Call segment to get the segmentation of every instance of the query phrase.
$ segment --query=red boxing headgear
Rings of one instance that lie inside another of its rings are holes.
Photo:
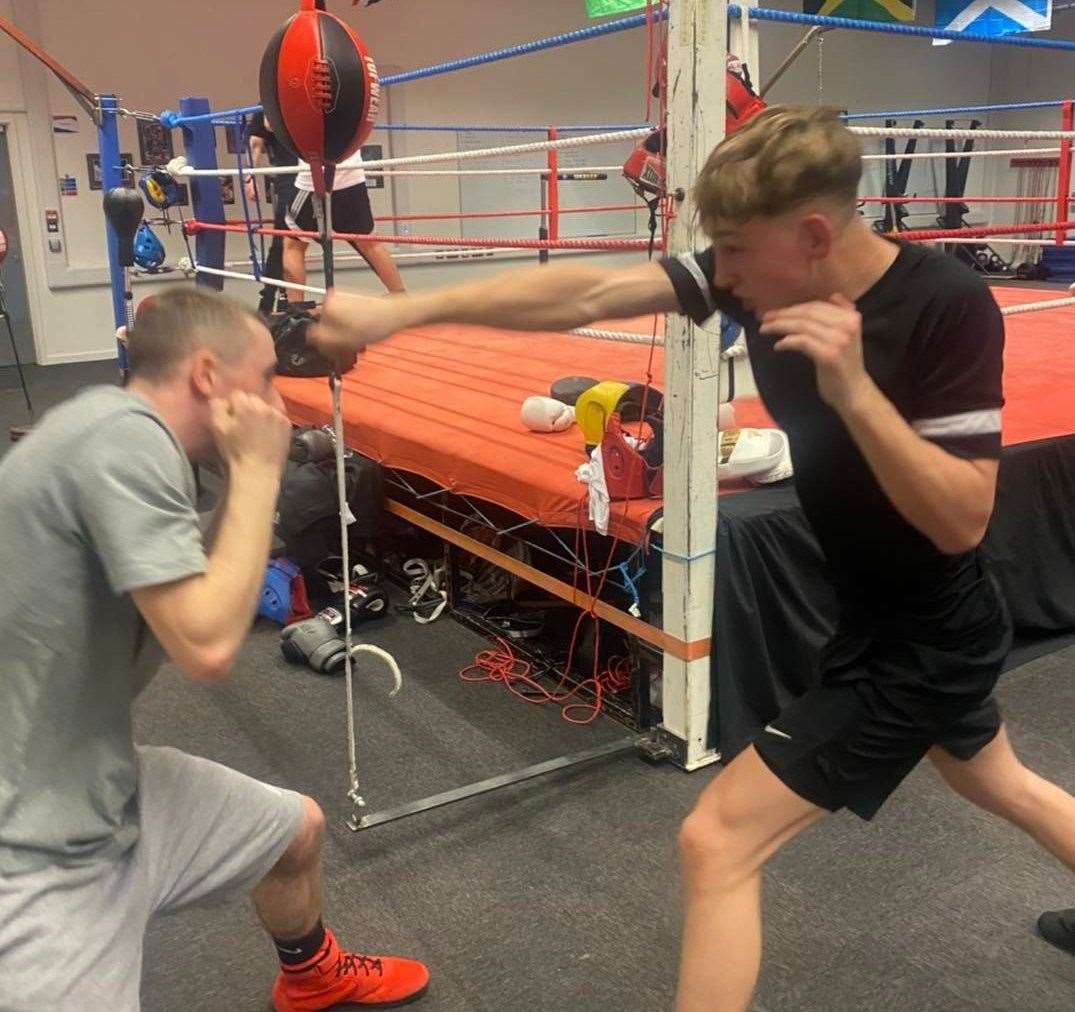
[[[732,54],[728,54],[726,62],[726,116],[725,135],[729,136],[760,112],[766,108],[765,102],[754,92],[745,66],[740,59]]]
[[[664,195],[666,178],[665,147],[664,130],[652,133],[638,145],[628,158],[623,167],[623,174],[642,199],[649,201]],[[726,66],[726,112],[725,135],[729,136],[766,107],[765,102],[753,91],[746,68],[738,58],[729,53]]]
[[[317,178],[319,166],[338,164],[359,149],[374,126],[379,106],[380,89],[376,66],[359,37],[345,22],[316,6],[315,0],[301,0],[301,9],[275,33],[264,54],[260,72],[260,92],[264,113],[276,137],[290,150],[313,166]]]

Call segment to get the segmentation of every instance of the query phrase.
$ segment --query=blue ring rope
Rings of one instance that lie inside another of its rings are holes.
[[[232,128],[234,132],[237,167],[239,174],[234,185],[241,191],[241,200],[249,245],[251,266],[255,279],[260,282],[262,273],[255,241],[255,235],[249,209],[249,203],[245,188],[243,177],[243,151],[246,146],[244,142],[245,120],[241,114],[237,114]],[[261,218],[260,201],[258,201],[258,217]]]
[[[657,22],[667,18],[667,12],[661,8],[650,15],[642,14],[611,21],[566,33],[472,56],[382,78],[381,85],[388,86],[409,82],[537,52],[644,26],[650,21]]]

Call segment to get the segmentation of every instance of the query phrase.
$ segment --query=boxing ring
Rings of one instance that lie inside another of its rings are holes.
[[[751,627],[749,637],[722,607],[739,566],[750,572],[750,560],[724,549],[729,524],[763,523],[797,509],[791,489],[718,488],[716,416],[726,376],[713,333],[673,315],[662,321],[609,321],[600,334],[510,334],[460,326],[407,330],[367,352],[343,383],[346,443],[400,476],[424,480],[412,499],[428,501],[442,492],[478,504],[495,504],[518,518],[518,526],[571,531],[587,527],[574,470],[584,457],[578,431],[538,436],[519,425],[518,401],[567,373],[659,384],[666,396],[665,499],[613,503],[611,534],[629,547],[651,546],[659,555],[660,595],[645,621],[567,583],[468,540],[413,504],[390,503],[396,514],[474,552],[648,642],[663,655],[663,709],[649,747],[691,770],[734,750],[741,728],[725,716],[738,705],[756,720],[789,685],[776,669],[794,659],[794,649],[775,659],[766,675],[773,699],[738,697],[742,656],[780,638],[776,628]],[[667,186],[660,237],[563,239],[558,224],[574,209],[560,206],[558,154],[566,149],[639,140],[651,127],[517,128],[546,135],[532,143],[369,161],[368,174],[529,172],[546,183],[541,208],[490,213],[488,218],[533,215],[545,230],[535,239],[405,235],[394,217],[371,236],[400,249],[431,249],[448,256],[467,250],[532,250],[538,252],[683,252],[705,244],[691,213],[689,185],[723,133],[722,117],[703,114],[725,106],[723,63],[713,55],[732,51],[757,68],[760,26],[767,22],[794,23],[817,29],[880,32],[909,37],[1072,51],[1075,42],[1010,36],[1002,38],[745,7],[712,0],[680,0],[669,9],[660,3],[643,15],[386,78],[385,88],[628,29],[667,24]],[[1065,337],[1075,320],[1075,300],[1040,291],[997,288],[1007,324],[1005,455],[1036,447],[1046,454],[1019,477],[1031,498],[1040,493],[1034,471],[1062,470],[1075,489],[1075,469],[1069,459],[1075,428],[1075,358]],[[261,272],[256,243],[271,235],[259,209],[242,200],[243,220],[226,220],[219,190],[222,177],[276,174],[286,170],[217,165],[214,126],[232,127],[259,106],[213,112],[205,98],[188,98],[159,122],[182,130],[186,159],[172,168],[176,179],[191,184],[194,218],[183,230],[192,244],[186,268],[202,283],[221,287],[225,279],[284,285]],[[1060,130],[931,129],[893,125],[851,128],[864,137],[1009,143],[969,154],[983,158],[1050,157],[1058,166],[1056,193],[999,200],[1053,208],[1055,218],[1011,224],[905,231],[903,239],[959,245],[995,236],[998,243],[1068,245],[1071,143],[1074,138],[1071,101],[1059,100]],[[279,380],[291,419],[300,424],[323,424],[330,418],[330,396],[322,381]],[[102,168],[106,190],[120,182],[117,99],[106,96],[99,101]],[[472,169],[467,161],[541,151],[548,159],[541,169]],[[126,322],[131,297],[109,233],[117,326]],[[229,232],[248,237],[249,271],[224,256]],[[822,605],[804,598],[809,637],[820,636],[825,624]],[[737,400],[740,424],[766,424],[760,404]],[[862,119],[952,113],[958,110],[903,110],[857,115]],[[969,156],[956,150],[918,153],[910,157],[948,159]],[[1048,550],[1075,553],[1065,530]],[[817,577],[804,565],[801,587],[814,589]],[[722,644],[739,638],[740,650],[723,656]],[[660,538],[653,540],[653,515],[662,510]],[[455,217],[433,213],[407,217],[430,220]],[[587,172],[616,171],[614,166],[592,165]],[[894,198],[867,196],[863,202],[881,204]],[[906,157],[867,153],[870,161]]]

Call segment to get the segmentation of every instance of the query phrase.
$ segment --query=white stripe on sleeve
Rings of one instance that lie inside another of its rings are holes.
[[[1001,429],[1001,409],[982,409],[941,417],[912,421],[912,427],[916,433],[924,438],[936,438],[968,436],[999,433]]]

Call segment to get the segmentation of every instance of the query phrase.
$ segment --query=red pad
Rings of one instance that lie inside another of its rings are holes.
[[[725,135],[731,135],[747,122],[766,108],[766,103],[751,89],[740,59],[728,53],[726,75],[726,114]]]
[[[302,8],[275,33],[263,56],[260,75],[260,90],[264,113],[274,133],[287,148],[312,165],[316,185],[319,166],[338,164],[359,149],[374,126],[379,106],[380,89],[376,67],[360,38],[347,24],[334,15],[314,8],[314,0],[302,0]]]

